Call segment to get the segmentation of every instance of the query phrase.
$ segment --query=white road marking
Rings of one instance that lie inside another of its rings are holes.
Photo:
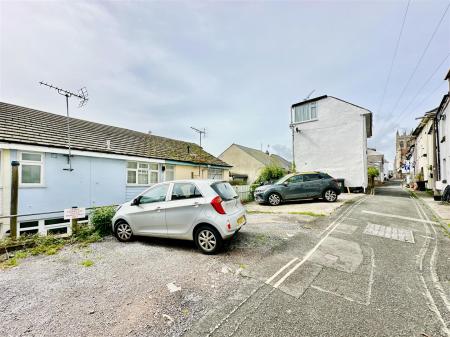
[[[425,294],[428,300],[428,305],[431,311],[435,313],[436,316],[441,323],[443,327],[443,331],[450,337],[450,331],[447,326],[447,325],[442,316],[431,294],[423,276],[423,260],[428,249],[430,241],[430,239],[426,238],[422,247],[419,254],[418,258],[419,270],[420,270],[419,277],[426,291]],[[419,203],[415,199],[411,198],[412,201],[418,213],[420,218],[424,218],[419,207]],[[429,231],[428,226],[424,222],[424,226],[426,230],[426,235],[429,236]],[[430,260],[430,268],[432,266]]]
[[[375,265],[375,256],[374,251],[372,247],[370,247],[371,253],[371,270],[369,278],[369,284],[368,288],[366,304],[367,306],[370,304],[371,300],[372,292],[372,288],[374,281],[374,271],[376,266]]]
[[[296,257],[295,257],[281,268],[268,279],[264,282],[267,284],[268,284],[282,272],[287,268],[293,263],[299,259]]]
[[[436,242],[435,243],[435,244],[432,255],[430,259],[430,270],[433,282],[435,286],[435,287],[443,301],[445,305],[447,310],[450,312],[450,304],[441,285],[436,272],[436,257],[438,250],[438,242],[437,237],[438,235],[433,225],[429,225],[433,230],[435,237],[436,238],[428,237]],[[429,220],[429,218],[424,210],[422,205],[418,202],[417,201],[417,205],[421,211],[425,219]]]
[[[394,218],[412,221],[425,223],[436,224],[438,223],[433,221],[428,220],[420,219],[409,217],[402,216],[391,214],[381,213],[372,211],[362,210],[363,213],[376,215],[381,216]]]
[[[404,229],[402,228],[385,226],[381,225],[373,224],[369,222],[363,233],[363,234],[375,236],[389,239],[411,243],[415,243],[413,234],[411,230]]]
[[[301,266],[314,254],[321,245],[336,228],[345,217],[348,214],[358,205],[366,198],[362,198],[352,206],[344,212],[332,223],[336,223],[321,240],[304,256],[304,258],[291,269],[281,278],[274,284],[274,288],[278,288],[285,280]]]

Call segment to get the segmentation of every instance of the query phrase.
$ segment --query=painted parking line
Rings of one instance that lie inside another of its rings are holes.
[[[362,210],[362,213],[370,214],[379,216],[388,217],[405,220],[411,221],[425,223],[436,224],[438,223],[433,221],[427,220],[414,218],[391,214],[381,213],[372,211]]]
[[[272,286],[277,289],[286,279],[300,267],[315,253],[322,244],[328,237],[338,226],[347,215],[357,206],[368,197],[363,197],[345,211],[337,218],[326,228],[330,230],[326,234],[303,258],[303,259],[292,268]],[[292,264],[297,260],[293,259],[283,266],[273,275],[268,279],[267,279],[265,283],[268,284],[272,281],[278,276]]]

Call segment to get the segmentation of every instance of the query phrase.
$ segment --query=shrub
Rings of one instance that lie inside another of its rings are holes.
[[[371,178],[378,177],[380,174],[379,170],[375,167],[368,167],[368,176]]]
[[[273,165],[269,165],[265,167],[261,171],[260,175],[254,183],[255,184],[270,182],[268,183],[273,182],[283,177],[286,173],[286,171],[282,168],[278,166]]]
[[[108,206],[104,207],[96,208],[91,214],[90,220],[96,232],[102,236],[111,234],[111,225],[112,219],[116,211],[116,208],[112,206]]]

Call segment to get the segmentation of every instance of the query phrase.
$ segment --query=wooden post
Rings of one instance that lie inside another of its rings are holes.
[[[75,217],[74,219],[72,216],[71,221],[72,231],[72,235],[76,235],[79,229],[78,224],[78,218]],[[72,209],[74,209],[78,208],[78,206],[72,206]]]
[[[14,215],[10,219],[10,235],[13,240],[16,240],[18,234],[17,227],[17,223],[18,201],[18,186],[19,182],[18,173],[19,165],[20,165],[18,161],[12,161],[11,163],[12,169],[11,192],[10,211],[10,215]]]

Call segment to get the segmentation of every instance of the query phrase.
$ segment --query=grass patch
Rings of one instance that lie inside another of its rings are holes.
[[[291,212],[288,212],[288,214],[303,215],[305,215],[313,217],[322,217],[326,216],[325,214],[321,213],[316,213],[309,211],[295,211]]]
[[[30,256],[45,255],[55,255],[66,245],[71,245],[75,244],[84,247],[92,243],[102,240],[103,237],[98,229],[91,226],[82,226],[70,238],[64,238],[52,235],[46,236],[42,236],[36,235],[19,237],[16,241],[9,238],[0,240],[0,249],[3,249],[8,252],[11,257],[5,261],[0,263],[0,269],[13,267],[18,265],[20,259],[24,259]],[[23,249],[18,250],[13,253],[11,253],[10,247],[18,247]]]
[[[247,213],[250,214],[275,214],[274,212],[270,211],[262,211],[264,210],[259,211],[247,210]]]
[[[408,191],[411,197],[417,199],[418,199],[418,198],[417,194],[413,191],[408,189]]]
[[[94,262],[91,260],[85,260],[81,262],[81,265],[85,267],[90,267],[94,265]]]

